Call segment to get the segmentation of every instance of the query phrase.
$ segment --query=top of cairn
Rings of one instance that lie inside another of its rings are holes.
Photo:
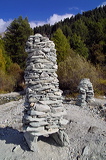
[[[42,48],[44,44],[44,48],[46,48],[44,51],[44,52],[48,52],[47,48],[50,48],[54,49],[55,48],[55,44],[51,41],[50,41],[48,37],[44,37],[40,34],[38,33],[34,35],[32,35],[29,37],[27,42],[26,43],[26,50],[25,48],[26,52],[30,52],[28,53],[32,52],[38,48],[39,49],[41,48],[39,48],[41,44]]]

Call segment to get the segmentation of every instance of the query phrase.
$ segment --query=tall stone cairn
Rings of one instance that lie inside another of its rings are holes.
[[[90,79],[86,78],[85,78],[81,80],[78,86],[79,93],[78,98],[76,104],[76,105],[83,106],[81,107],[88,105],[86,104],[94,101],[94,92],[92,82],[91,84]]]
[[[47,38],[39,34],[35,34],[30,36],[26,44],[26,52],[28,52],[28,56],[26,64],[25,76],[25,81],[27,86],[26,91],[25,105],[23,121],[23,127],[25,131],[24,136],[31,150],[33,151],[37,150],[37,140],[39,136],[51,135],[55,140],[56,142],[62,146],[67,145],[68,145],[69,142],[67,134],[64,132],[65,128],[65,126],[68,122],[67,120],[62,117],[67,114],[63,106],[62,101],[62,92],[59,88],[59,81],[58,81],[56,72],[57,70],[57,64],[56,51],[54,43]]]

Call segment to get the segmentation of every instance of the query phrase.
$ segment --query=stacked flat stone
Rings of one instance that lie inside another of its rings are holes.
[[[91,84],[90,79],[85,78],[81,80],[78,87],[79,93],[78,98],[76,104],[80,106],[86,106],[88,102],[89,103],[91,102],[94,101],[94,92],[92,82]]]
[[[58,133],[60,137],[61,141],[60,143],[63,145],[67,142],[68,144],[68,138],[64,131],[65,127],[65,126],[68,122],[67,120],[62,117],[66,114],[66,112],[62,103],[62,92],[59,88],[59,81],[58,81],[56,72],[57,70],[57,65],[56,60],[57,60],[55,47],[54,43],[47,38],[39,34],[35,34],[35,35],[30,36],[26,44],[26,51],[28,52],[28,56],[26,64],[25,77],[25,81],[27,86],[26,91],[25,107],[23,121],[24,125],[25,133],[24,135],[29,146],[31,150],[36,150],[36,144],[38,136],[47,135],[55,133]],[[64,134],[66,138],[65,143],[64,141]],[[53,135],[56,141],[56,136]],[[58,139],[57,142],[59,141]]]

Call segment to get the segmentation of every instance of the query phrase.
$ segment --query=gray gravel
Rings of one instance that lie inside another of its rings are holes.
[[[68,147],[63,147],[57,146],[57,144],[49,137],[39,137],[38,144],[38,150],[36,153],[30,151],[23,136],[22,123],[23,109],[25,108],[23,107],[24,99],[22,100],[10,102],[2,105],[0,105],[0,156],[0,160],[106,160],[106,122],[94,112],[93,112],[88,109],[77,106],[72,102],[68,104],[65,103],[64,105],[67,111],[67,115],[66,117],[69,121],[68,125],[67,126],[66,131],[69,136],[70,142],[70,146]],[[100,103],[105,104],[106,104],[106,100],[102,100],[102,102],[97,99]]]

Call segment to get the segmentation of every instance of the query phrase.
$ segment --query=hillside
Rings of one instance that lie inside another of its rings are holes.
[[[65,21],[61,21],[51,26],[47,24],[48,25],[45,25],[34,28],[34,33],[41,33],[42,35],[46,35],[51,38],[52,38],[55,32],[59,27],[68,40],[70,44],[70,46],[75,52],[84,57],[85,52],[87,52],[88,55],[87,58],[89,60],[94,64],[98,64],[102,65],[102,66],[106,64],[106,22],[106,6],[104,6],[102,7],[96,8],[92,10],[85,12],[81,13],[83,14],[78,14],[70,18],[67,18],[63,20]]]

